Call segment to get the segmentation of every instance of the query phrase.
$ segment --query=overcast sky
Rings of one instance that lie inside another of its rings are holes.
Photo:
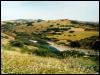
[[[46,20],[51,19],[70,19],[84,21],[99,21],[99,1],[1,1],[1,19],[4,20],[19,19],[42,19]]]

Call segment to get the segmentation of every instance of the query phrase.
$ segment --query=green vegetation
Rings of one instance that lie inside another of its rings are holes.
[[[79,41],[81,44],[81,46],[85,47],[83,48],[88,48],[92,49],[99,50],[99,39],[98,41],[99,37],[97,36],[92,36],[84,39],[82,39]]]
[[[8,22],[7,23],[2,25],[1,27],[1,31],[6,32],[6,31],[10,31],[14,30],[14,29],[16,25],[12,23]]]
[[[79,42],[80,41],[73,41],[70,43],[70,47],[80,47],[81,46]]]
[[[63,19],[59,20],[51,20],[47,21],[40,19],[32,21],[24,20],[19,19],[11,22],[8,22],[4,21],[4,22],[1,26],[1,33],[2,31],[1,40],[1,73],[4,74],[59,74],[57,73],[64,74],[94,74],[99,72],[99,55],[97,54],[99,51],[99,40],[98,23],[86,22],[75,21]],[[57,51],[61,48],[60,47],[65,49],[65,51],[61,50],[62,51]],[[79,51],[79,48],[83,48],[82,50],[80,49]],[[90,49],[92,50],[87,50],[85,49]],[[10,35],[13,34],[14,34],[14,36]],[[67,48],[66,46],[68,46],[68,50]],[[69,50],[72,49],[74,50]],[[57,44],[57,48],[56,46]]]
[[[69,33],[73,33],[75,31],[69,31]]]
[[[12,46],[19,47],[23,47],[23,43],[21,41],[15,40],[11,40],[10,43]]]
[[[61,53],[63,57],[69,57],[67,56],[72,57],[80,57],[85,56],[85,53],[80,51],[70,50],[72,51],[68,50],[66,51],[61,52]]]
[[[59,74],[57,73],[64,74],[93,74],[98,73],[95,70],[95,66],[97,69],[97,67],[96,63],[92,61],[89,58],[88,60],[84,58],[78,58],[68,57],[64,59],[59,59],[48,57],[43,57],[32,55],[25,54],[21,54],[17,52],[2,51],[1,59],[2,57],[1,66],[1,70],[2,68],[1,73],[4,74]]]
[[[73,24],[79,24],[80,22],[74,20],[70,22]]]

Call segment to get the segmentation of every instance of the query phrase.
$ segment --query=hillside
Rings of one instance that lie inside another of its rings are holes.
[[[1,31],[11,36],[17,37],[18,34],[20,37],[21,32],[24,35],[34,36],[38,37],[37,36],[42,39],[52,41],[58,44],[63,43],[65,45],[67,45],[71,42],[69,41],[74,41],[83,39],[88,38],[92,36],[99,36],[99,25],[98,23],[88,22],[75,21],[66,19],[54,20],[49,20],[47,21],[39,19],[37,20],[32,20],[28,19],[30,20],[18,19],[20,20],[12,20],[5,22],[6,21],[2,22],[1,23]]]
[[[28,19],[19,19],[17,20],[1,21],[1,62],[2,60],[1,69],[2,69],[1,72],[5,74],[9,74],[13,73],[18,74],[56,74],[60,73],[63,74],[93,74],[98,73],[99,69],[99,25],[98,23],[90,22],[85,22],[70,20],[66,19],[52,20],[44,20],[40,19],[36,20]],[[35,65],[35,69],[34,67]]]

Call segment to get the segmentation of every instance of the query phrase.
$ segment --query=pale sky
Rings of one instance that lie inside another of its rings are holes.
[[[74,20],[87,21],[99,21],[99,1],[1,1],[1,19],[4,20],[20,19],[42,19],[46,20],[55,19],[70,19]]]

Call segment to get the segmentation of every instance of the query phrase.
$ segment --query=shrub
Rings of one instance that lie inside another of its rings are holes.
[[[65,45],[65,43],[63,42],[58,42],[58,45]]]
[[[41,22],[45,20],[39,19],[38,18],[37,22]]]
[[[69,50],[61,52],[62,56],[62,57],[66,57],[70,56],[77,57],[84,56],[86,54],[84,52],[73,50]]]
[[[30,35],[25,32],[14,32],[18,35],[16,36],[24,36],[22,37],[26,36],[25,37]]]
[[[39,43],[43,45],[47,44],[45,45],[49,44],[44,40],[37,40],[38,42]]]
[[[53,27],[53,25],[50,25],[50,27]]]
[[[68,40],[66,41],[71,42],[73,41],[68,39]]]
[[[2,36],[1,34],[1,39],[6,38],[4,39],[8,39],[8,36]]]
[[[81,46],[79,42],[80,41],[72,41],[71,43],[70,41],[70,46],[73,47],[80,47]]]
[[[32,53],[37,55],[40,56],[53,57],[57,57],[57,55],[50,50],[48,50],[48,49],[41,46],[40,48],[39,46],[39,49],[34,50]]]
[[[72,35],[67,35],[70,36]]]
[[[95,50],[99,50],[99,41],[98,38],[100,37],[96,36],[92,36],[84,39],[82,39],[79,41],[81,45],[85,48],[94,49]],[[97,39],[98,41],[96,41]]]
[[[21,47],[25,46],[24,45],[21,41],[15,40],[11,40],[10,43],[12,46]]]
[[[72,35],[75,36],[77,35]]]
[[[27,26],[33,26],[32,23],[34,22],[27,22]]]
[[[58,22],[57,25],[60,25]]]
[[[24,52],[28,53],[30,51],[27,46],[23,46],[21,49],[21,53],[26,53]]]
[[[100,41],[95,41],[92,46],[92,49],[99,50]]]
[[[73,33],[75,31],[69,31],[69,33]]]
[[[79,22],[78,21],[74,21],[74,20],[70,22],[73,24],[79,24]]]
[[[7,23],[1,26],[1,31],[5,32],[6,31],[10,31],[14,30],[15,26],[13,23]]]

